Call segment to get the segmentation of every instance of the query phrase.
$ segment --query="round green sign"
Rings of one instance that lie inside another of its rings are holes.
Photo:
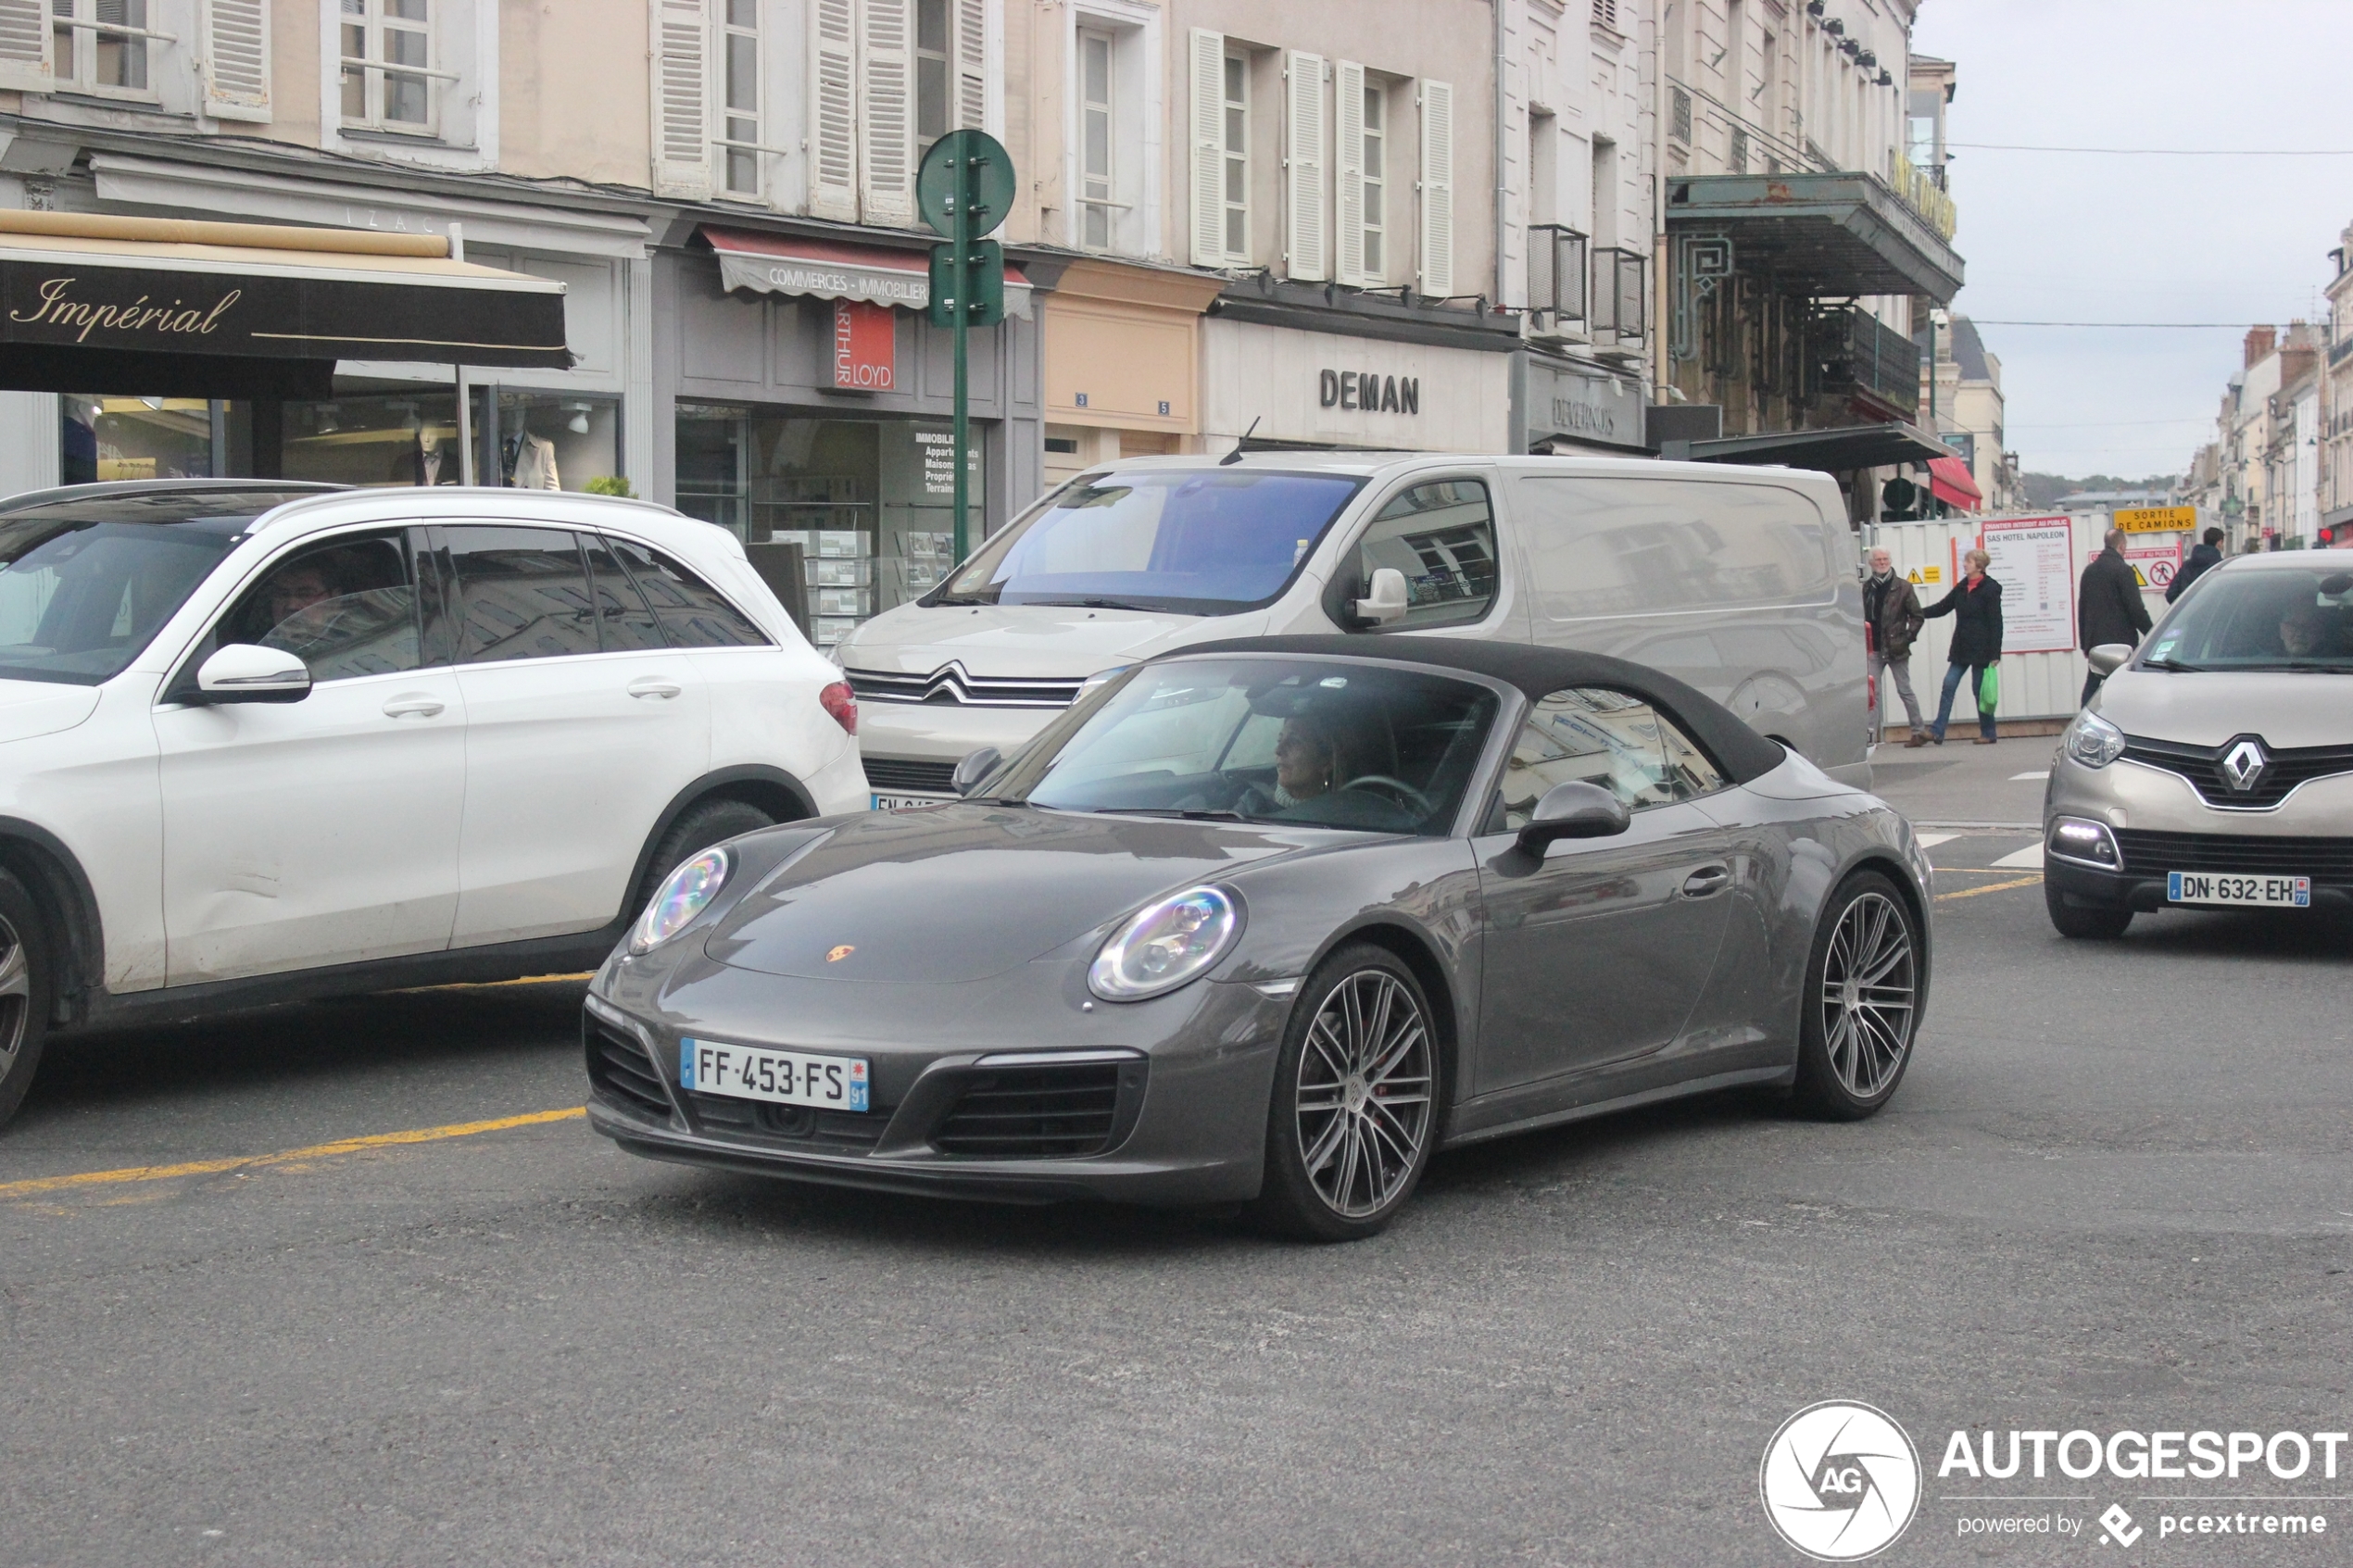
[[[1017,184],[1011,154],[994,138],[982,131],[967,129],[949,132],[925,153],[916,176],[916,192],[921,216],[937,232],[952,238],[954,232],[953,202],[960,195],[969,204],[967,237],[975,239],[995,231],[1008,217]]]

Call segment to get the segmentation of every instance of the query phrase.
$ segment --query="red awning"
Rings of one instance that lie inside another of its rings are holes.
[[[1967,465],[1959,457],[1941,457],[1929,459],[1930,490],[1935,498],[1963,510],[1974,510],[1982,504],[1982,496]]]
[[[929,303],[928,252],[705,227],[698,232],[719,257],[724,288],[833,299],[848,299],[913,310],[925,309]],[[1026,319],[1031,315],[1030,285],[1017,267],[1005,268],[1007,313]]]

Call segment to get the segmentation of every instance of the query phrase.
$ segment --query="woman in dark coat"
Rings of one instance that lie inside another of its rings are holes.
[[[1934,744],[1943,745],[1957,689],[1966,674],[1974,702],[1982,691],[1986,669],[1999,662],[2003,635],[2000,584],[1986,575],[1991,557],[1982,549],[1972,549],[1963,557],[1968,575],[1934,606],[1921,611],[1925,619],[1951,614],[1956,620],[1938,712],[1930,735]],[[1993,711],[1980,708],[1981,734],[1975,744],[1995,744],[1995,724]]]

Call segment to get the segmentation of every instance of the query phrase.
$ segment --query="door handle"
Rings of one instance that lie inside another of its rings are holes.
[[[384,705],[383,711],[388,717],[397,719],[409,717],[433,718],[443,712],[446,706],[443,702],[429,696],[418,694],[405,694],[389,698]]]
[[[682,695],[683,687],[673,681],[656,676],[641,678],[631,683],[626,689],[632,697],[668,700]]]
[[[1691,873],[1682,885],[1682,896],[1694,899],[1707,897],[1722,891],[1730,884],[1732,879],[1729,867],[1720,864],[1703,867]]]

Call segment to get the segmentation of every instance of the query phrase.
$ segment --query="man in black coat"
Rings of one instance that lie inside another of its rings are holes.
[[[2165,593],[2166,602],[2172,603],[2203,573],[2221,562],[2221,547],[2225,536],[2221,527],[2210,527],[2204,532],[2202,542],[2192,549]]]
[[[2122,529],[2110,529],[2105,536],[2105,548],[2087,564],[2080,579],[2078,617],[2081,646],[2086,653],[2099,646],[2114,644],[2135,646],[2152,625],[2134,569],[2123,554],[2128,536]],[[2095,671],[2089,673],[2078,705],[2088,702],[2104,679]]]

